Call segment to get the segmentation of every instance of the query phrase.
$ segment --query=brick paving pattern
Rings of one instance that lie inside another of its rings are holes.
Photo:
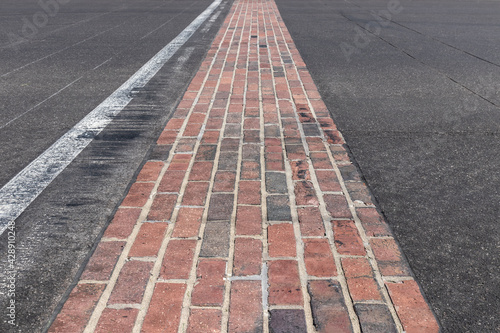
[[[156,146],[117,212],[76,287],[51,327],[50,332],[408,332],[438,332],[439,328],[386,223],[376,209],[366,186],[349,159],[343,141],[272,0],[236,0],[211,48],[174,114],[159,138]]]

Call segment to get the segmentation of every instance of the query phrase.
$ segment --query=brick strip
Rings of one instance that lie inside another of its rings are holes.
[[[122,332],[401,332],[439,332],[439,327],[385,221],[375,206],[363,179],[349,159],[341,133],[337,129],[272,0],[236,0],[233,5],[198,72],[190,84],[174,114],[157,141],[152,154],[122,203],[79,282],[51,327],[50,332],[98,332],[116,329]]]

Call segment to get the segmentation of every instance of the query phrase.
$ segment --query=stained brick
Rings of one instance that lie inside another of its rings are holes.
[[[292,171],[293,176],[292,176],[294,180],[310,180],[309,166],[307,162],[303,160],[298,160],[300,161],[291,161],[290,163]]]
[[[327,153],[321,152],[311,152],[310,155],[313,165],[315,169],[327,169],[332,170],[332,166]]]
[[[197,269],[197,278],[194,289],[192,294],[191,303],[198,306],[221,306],[223,301],[224,287],[224,279],[226,267],[226,261],[222,260],[210,260],[206,259],[199,261]]]
[[[150,271],[153,266],[153,262],[133,261],[126,262],[121,271],[116,284],[107,303],[110,304],[141,304],[145,288],[150,276]]]
[[[262,332],[263,330],[262,310],[261,281],[234,281],[231,285],[231,290],[229,314],[229,332]]]
[[[318,182],[322,191],[338,191],[338,192],[342,191],[342,189],[339,182],[336,174],[334,171],[324,170],[320,170],[316,171],[316,176],[318,180]]]
[[[335,282],[331,280],[319,280],[315,281],[309,281],[308,286],[308,290],[311,300],[311,307],[314,325],[317,331],[323,333],[337,332],[341,333],[345,332],[348,333],[353,332],[348,312],[343,299],[341,288],[338,282]]]
[[[302,296],[300,282],[298,272],[297,262],[292,260],[277,260],[268,262],[269,268],[268,272],[269,280],[269,304],[274,305],[297,305],[302,304]]]
[[[327,194],[323,196],[326,204],[326,207],[332,218],[351,218],[352,216],[347,202],[344,196],[340,195]]]
[[[353,220],[333,220],[332,223],[334,238],[336,247],[339,254],[348,255],[365,255],[365,249],[363,243],[356,226]]]
[[[378,238],[372,238],[370,241],[374,254],[379,266],[382,275],[387,276],[405,276],[409,275],[409,269],[404,259],[403,258],[398,246],[394,239],[390,238],[376,239]]]
[[[351,164],[347,164],[349,165],[339,165],[339,169],[341,173],[343,180],[347,182],[350,181],[361,181],[363,180],[360,174],[355,166]]]
[[[366,234],[370,237],[391,236],[391,233],[388,226],[382,217],[375,208],[357,208],[356,212],[365,230]]]
[[[203,144],[199,146],[196,156],[195,160],[198,161],[214,161],[216,154],[217,150],[217,146],[215,145],[211,145]]]
[[[303,239],[304,245],[304,259],[306,267],[307,273],[310,275],[318,277],[329,277],[337,275],[337,271],[333,256],[327,239]]]
[[[348,182],[346,183],[345,183],[350,196],[353,201],[360,201],[365,204],[368,205],[373,205],[373,202],[372,197],[365,183],[359,182]]]
[[[146,333],[172,333],[177,332],[180,320],[181,310],[186,286],[185,284],[163,283],[156,283],[153,294],[142,328],[141,332]]]
[[[297,205],[306,205],[319,206],[319,202],[316,196],[314,187],[312,183],[308,181],[299,181],[295,183],[294,192]]]

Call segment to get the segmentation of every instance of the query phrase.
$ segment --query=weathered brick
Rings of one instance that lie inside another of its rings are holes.
[[[322,333],[339,332],[353,332],[348,312],[342,296],[342,291],[339,283],[331,280],[308,281],[308,290],[311,300],[311,307],[314,325],[317,331]]]
[[[153,266],[153,262],[133,261],[126,262],[121,271],[116,284],[112,292],[108,301],[108,304],[141,304],[145,288],[150,276],[150,272]]]
[[[169,224],[166,223],[143,223],[128,255],[130,257],[156,256],[160,248],[166,230]]]
[[[172,171],[177,170],[177,171],[186,170],[188,169],[192,155],[190,154],[176,153],[172,159],[170,165],[169,164],[168,170]]]
[[[256,144],[244,144],[242,150],[242,159],[245,160],[251,160],[257,162],[260,160],[260,146]]]
[[[240,178],[244,180],[255,180],[260,179],[260,166],[259,162],[249,161],[242,161],[241,172]]]
[[[204,161],[200,162],[195,162],[192,167],[189,177],[190,182],[191,181],[209,181],[211,177],[213,165],[213,162],[209,162]]]
[[[262,262],[262,241],[257,239],[239,238],[235,238],[235,245],[233,269],[233,273],[235,276],[258,275],[260,274]]]
[[[357,228],[353,220],[333,220],[332,225],[335,243],[337,250],[339,254],[348,255],[365,255],[365,249]]]
[[[164,333],[172,333],[177,332],[179,324],[184,294],[186,288],[186,284],[166,283],[156,283],[150,304],[142,326],[141,332],[146,333]]]
[[[127,195],[121,204],[122,206],[133,207],[143,207],[146,203],[154,186],[154,183],[133,183]]]
[[[175,149],[175,153],[192,153],[197,142],[197,138],[181,138],[181,139],[177,141],[177,145]]]
[[[291,221],[291,216],[289,198],[285,195],[277,195],[273,196],[268,196],[266,200],[267,202],[267,219],[270,221]]]
[[[107,228],[103,237],[124,239],[129,237],[138,219],[142,209],[134,208],[119,208],[116,213],[110,224]]]
[[[201,309],[197,308],[195,309],[191,309],[189,320],[189,325],[187,329],[187,333],[197,333],[204,332],[217,333],[221,332],[221,325],[222,311],[215,309]]]
[[[280,224],[274,224],[268,226],[268,231],[269,257],[295,257],[296,255],[295,236],[292,224],[286,223]]]
[[[194,237],[198,235],[202,219],[204,208],[181,207],[178,214],[172,236],[181,238],[184,237]]]
[[[236,221],[236,235],[260,235],[262,232],[262,214],[260,206],[238,206],[237,210]]]
[[[214,181],[213,192],[230,192],[234,191],[235,184],[236,174],[235,172],[223,171],[217,171]]]
[[[294,180],[310,180],[309,166],[307,162],[303,160],[298,160],[300,161],[291,161],[290,163],[293,175],[294,176],[292,176]]]
[[[394,322],[392,317],[386,305],[384,304],[365,304],[359,303],[355,305],[355,311],[358,316],[362,332],[373,333],[396,333],[397,329]]]
[[[196,156],[195,160],[198,161],[214,161],[215,159],[216,154],[217,150],[217,146],[215,145],[203,144],[199,146]]]
[[[105,308],[94,331],[94,332],[98,333],[121,332],[132,332],[133,327],[139,310],[133,308],[119,309],[115,309]]]
[[[306,159],[306,156],[304,146],[301,144],[292,145],[287,143],[286,148],[287,158],[290,160],[300,160],[302,161]]]
[[[328,154],[323,152],[311,152],[310,155],[313,165],[315,169],[324,169],[333,170]]]
[[[421,332],[430,333],[439,332],[439,326],[434,316],[424,298],[417,283],[413,279],[394,283],[390,282],[386,282],[386,286],[389,292],[390,297],[394,304],[398,315],[406,332]]]
[[[363,181],[361,174],[358,171],[356,167],[352,164],[347,164],[349,165],[339,165],[339,169],[341,173],[342,177],[345,182],[352,181]]]
[[[297,305],[302,304],[302,295],[297,264],[297,262],[293,260],[277,260],[268,262],[269,270],[268,269],[269,283],[269,304],[274,305]]]
[[[182,201],[182,205],[189,206],[204,206],[205,202],[208,192],[209,182],[193,182],[189,181],[187,185],[185,191]]]
[[[172,213],[177,201],[177,194],[166,194],[158,193],[154,198],[153,202],[147,217],[147,220],[152,221],[166,221],[170,220]]]
[[[231,290],[229,314],[229,332],[262,332],[263,328],[262,310],[261,281],[233,281],[231,285]]]
[[[272,309],[270,313],[269,325],[270,333],[300,333],[307,332],[307,328],[305,318],[304,310],[298,309]]]
[[[126,243],[118,241],[116,242],[100,242],[85,269],[80,279],[84,280],[88,280],[103,281],[108,280],[121,253]]]
[[[61,311],[51,326],[49,330],[50,333],[83,332],[98,301],[105,287],[103,284],[77,284],[71,292]]]
[[[196,240],[170,240],[167,246],[166,252],[163,261],[160,276],[163,279],[185,279],[189,278],[189,274],[192,267],[195,248],[196,246]]]
[[[329,277],[337,275],[337,271],[333,256],[327,238],[323,239],[303,239],[304,245],[304,259],[306,267],[307,273],[312,276],[321,277]]]
[[[227,257],[229,253],[230,224],[229,221],[212,221],[206,224],[202,245],[200,253],[200,257]]]
[[[350,195],[352,200],[355,201],[360,201],[365,204],[368,205],[373,205],[373,200],[370,192],[365,184],[361,182],[345,182],[349,195]]]
[[[352,216],[346,199],[343,195],[325,194],[323,198],[326,204],[326,207],[332,218],[351,218]]]
[[[277,172],[267,172],[265,173],[266,181],[266,188],[267,192],[272,193],[277,193],[284,194],[288,193],[286,178],[286,177],[285,173]]]
[[[199,306],[221,306],[223,301],[224,289],[224,281],[226,266],[226,261],[222,260],[217,260],[205,259],[199,261],[197,269],[197,279],[192,293],[191,304]]]
[[[317,197],[312,183],[308,181],[297,181],[295,183],[294,190],[296,202],[297,205],[304,205],[319,206],[319,202]]]
[[[231,171],[235,171],[237,170],[238,160],[238,153],[236,152],[221,152],[219,159],[218,169],[219,171],[224,170]]]

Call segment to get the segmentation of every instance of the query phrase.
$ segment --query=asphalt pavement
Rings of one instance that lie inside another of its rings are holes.
[[[3,1],[0,5],[0,166],[0,187],[6,183],[98,105],[177,35],[213,2],[204,0],[189,1],[58,1],[37,2],[25,1]],[[0,332],[38,332],[46,329],[59,306],[93,251],[93,247],[144,160],[153,154],[168,154],[152,147],[205,55],[228,9],[224,0],[217,10],[179,50],[143,89],[134,93],[134,99],[47,188],[16,221],[16,314],[18,326],[14,328],[8,324],[7,296],[0,297],[1,314]],[[0,237],[0,278],[3,284],[8,270],[7,251],[7,232]]]
[[[301,1],[277,0],[278,7],[289,30],[353,156],[380,205],[432,307],[446,332],[500,332],[500,230],[499,226],[500,150],[499,139],[500,109],[500,27],[498,23],[500,5],[499,1],[349,1]]]

